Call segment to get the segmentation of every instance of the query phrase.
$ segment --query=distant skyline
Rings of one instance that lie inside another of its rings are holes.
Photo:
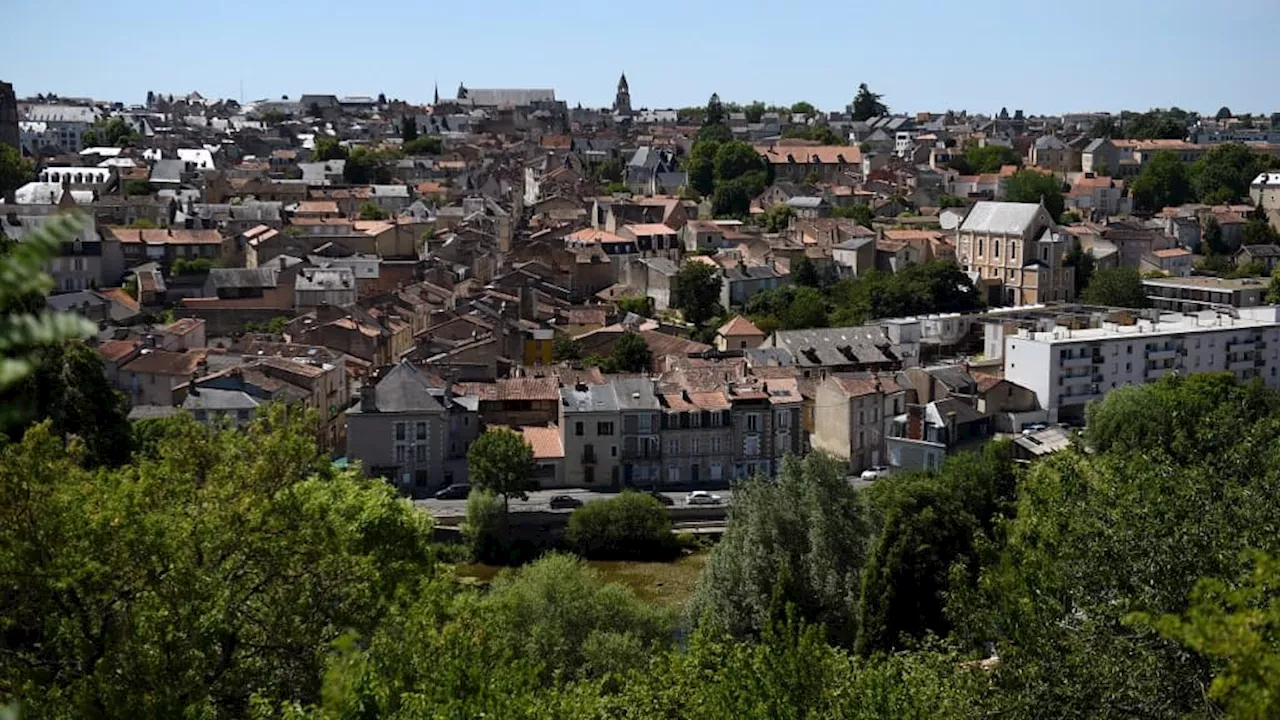
[[[18,0],[6,8],[7,37],[0,47],[0,80],[12,82],[20,98],[45,92],[140,104],[148,91],[234,98],[248,100],[312,93],[378,95],[426,105],[438,81],[441,97],[453,97],[460,82],[472,87],[549,87],[572,106],[610,106],[620,72],[627,72],[634,108],[702,105],[716,91],[724,101],[787,104],[804,99],[827,111],[848,105],[860,82],[866,82],[896,112],[963,110],[992,114],[1004,107],[1035,113],[1136,110],[1175,106],[1211,115],[1223,104],[1239,114],[1280,112],[1272,59],[1280,15],[1279,0],[1168,1],[1161,3],[1085,0],[1066,5],[1038,0],[993,0],[980,6],[930,1],[910,6],[818,0],[800,5],[752,0],[721,2],[654,0],[642,4],[495,0],[484,3],[372,5],[331,0],[224,0],[202,4],[67,0],[54,6],[32,0]]]

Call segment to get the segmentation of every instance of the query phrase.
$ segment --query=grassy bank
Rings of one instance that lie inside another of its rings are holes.
[[[622,584],[630,589],[643,599],[674,607],[682,607],[692,595],[700,573],[707,558],[707,551],[686,554],[671,562],[597,561],[586,561],[589,565],[601,573],[607,581]],[[457,577],[480,583],[487,583],[504,568],[497,566],[475,563],[456,565]]]

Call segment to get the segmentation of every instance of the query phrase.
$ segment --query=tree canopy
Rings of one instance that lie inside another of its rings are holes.
[[[30,162],[22,158],[18,150],[6,144],[0,142],[0,198],[4,197],[10,192],[16,190],[32,180],[35,175],[34,169]]]
[[[531,478],[535,469],[532,449],[522,436],[507,428],[495,427],[489,429],[472,442],[467,452],[468,471],[472,485],[501,496],[506,504],[513,497],[526,500],[528,490],[532,489]]]
[[[1086,303],[1116,307],[1144,308],[1149,306],[1140,274],[1135,269],[1123,266],[1097,269],[1092,272],[1088,283],[1084,288],[1081,298]]]
[[[652,361],[652,354],[646,342],[639,334],[632,332],[624,332],[613,345],[612,357],[617,371],[622,372],[640,372],[648,369]]]
[[[681,311],[686,322],[698,326],[713,318],[718,317],[724,309],[720,307],[722,280],[716,269],[707,263],[687,259],[681,266],[674,279],[674,291],[673,306]]]
[[[953,157],[950,167],[963,174],[988,174],[998,172],[1003,165],[1019,164],[1021,158],[1017,151],[1010,147],[994,144],[984,146],[972,145],[966,148],[963,154]]]
[[[860,84],[852,104],[852,120],[857,121],[863,121],[873,117],[886,115],[889,109],[882,101],[883,95],[869,91],[868,85],[864,82]]]
[[[1005,182],[1005,200],[1009,202],[1044,203],[1046,209],[1055,220],[1061,216],[1064,206],[1062,182],[1052,174],[1032,169],[1022,169],[1009,176]]]

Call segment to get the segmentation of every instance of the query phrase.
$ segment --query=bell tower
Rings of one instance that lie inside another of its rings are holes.
[[[617,86],[617,91],[614,106],[615,113],[622,115],[628,115],[632,114],[631,102],[628,83],[624,72],[621,76]]]

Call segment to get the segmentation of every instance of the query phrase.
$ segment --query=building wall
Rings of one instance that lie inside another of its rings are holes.
[[[615,482],[621,484],[621,473],[618,469],[622,452],[622,416],[616,412],[582,412],[565,410],[561,419],[561,430],[564,453],[562,477],[566,486],[593,488],[612,487]],[[586,455],[590,446],[591,456]]]
[[[422,496],[445,485],[444,467],[446,455],[445,449],[449,447],[448,426],[442,413],[368,413],[359,412],[347,414],[347,451],[349,459],[361,461],[364,473],[371,476],[383,476],[396,487],[409,494]],[[398,435],[397,426],[403,427],[403,436]]]

